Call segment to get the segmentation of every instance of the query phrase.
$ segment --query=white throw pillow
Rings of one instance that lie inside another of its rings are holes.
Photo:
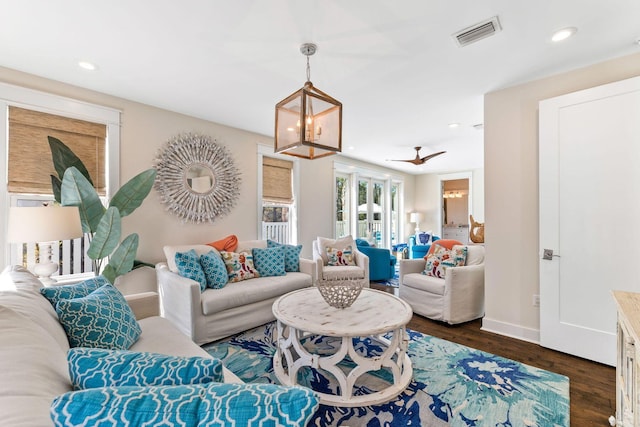
[[[327,265],[329,260],[327,255],[326,248],[329,247],[340,250],[341,249],[345,249],[349,246],[355,248],[356,246],[353,237],[350,235],[337,239],[330,239],[322,237],[318,237],[317,243],[320,254],[323,260],[323,264]]]

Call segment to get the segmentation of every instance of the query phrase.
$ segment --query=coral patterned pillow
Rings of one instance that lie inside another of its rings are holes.
[[[226,267],[229,279],[229,282],[237,282],[257,277],[260,277],[260,275],[254,266],[252,253],[246,252],[241,252],[239,253],[222,251],[221,254]]]
[[[465,266],[467,251],[467,246],[457,246],[456,248],[449,250],[439,245],[434,245],[435,248],[432,253],[427,255],[425,268],[423,274],[439,278],[445,278],[446,270],[447,268],[454,267]]]
[[[328,260],[327,265],[332,266],[352,266],[356,265],[354,259],[352,246],[350,245],[342,249],[338,248],[330,247],[326,247],[326,253]]]

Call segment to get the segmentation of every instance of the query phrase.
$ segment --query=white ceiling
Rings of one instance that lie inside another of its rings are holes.
[[[315,42],[319,49],[311,59],[311,79],[316,87],[343,102],[343,155],[411,173],[441,173],[483,167],[483,133],[471,126],[483,123],[483,94],[512,85],[640,51],[636,40],[640,35],[640,0],[395,0],[181,0],[115,0],[98,2],[83,0],[0,0],[0,66],[11,68],[273,137],[275,103],[301,87],[306,79],[305,58],[298,50],[302,42]],[[497,15],[504,29],[496,35],[459,49],[451,34]],[[422,146],[422,156],[444,149],[448,152],[420,166],[386,160],[415,157],[414,146]],[[579,28],[575,36],[561,43],[550,42],[553,31],[570,26]],[[99,70],[90,72],[77,67],[79,59],[96,63]],[[461,124],[454,130],[447,126],[454,121]]]

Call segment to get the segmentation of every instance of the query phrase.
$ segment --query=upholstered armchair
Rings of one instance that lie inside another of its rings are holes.
[[[362,281],[364,287],[369,287],[369,257],[357,249],[355,242],[351,236],[347,236],[340,239],[331,239],[320,237],[313,241],[313,258],[316,263],[317,269],[317,281],[327,281],[345,279],[353,279]]]
[[[395,274],[395,266],[397,262],[397,258],[391,254],[389,249],[373,247],[364,239],[356,239],[355,241],[358,250],[369,257],[369,281],[379,281],[392,279]]]
[[[427,244],[423,244],[417,243],[415,235],[409,236],[409,242],[408,246],[409,250],[409,259],[415,259],[424,258],[428,252],[431,247],[432,243],[440,239],[440,237],[433,235],[431,239],[431,243]]]
[[[484,246],[478,245],[468,245],[464,265],[446,268],[443,278],[434,277],[423,273],[428,262],[424,259],[415,259],[399,260],[399,297],[409,303],[415,313],[431,319],[453,324],[462,323],[482,317],[484,313]]]

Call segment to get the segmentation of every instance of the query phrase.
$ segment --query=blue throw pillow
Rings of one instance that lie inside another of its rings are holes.
[[[265,248],[254,248],[252,251],[253,255],[254,265],[261,277],[276,276],[282,276],[286,274],[285,267],[285,261],[284,248],[280,246],[281,247]]]
[[[292,245],[282,244],[278,242],[271,240],[267,240],[268,249],[269,248],[281,246],[285,249],[285,272],[299,272],[299,262],[300,254],[302,249],[302,245]]]
[[[194,280],[200,284],[200,290],[202,291],[206,290],[207,282],[204,271],[202,269],[199,258],[194,249],[192,249],[187,252],[177,252],[175,255],[175,260],[178,271],[181,276]]]
[[[67,355],[70,376],[73,388],[77,390],[113,386],[154,386],[200,384],[223,381],[222,363],[219,359],[204,357],[179,357],[152,353],[138,352],[123,350],[109,350],[90,348],[71,348]]]
[[[287,387],[270,384],[243,384],[212,383],[204,385],[164,386],[156,387],[111,387],[69,392],[55,398],[50,409],[51,417],[55,426],[97,425],[101,421],[106,425],[155,425],[191,427],[200,426],[225,426],[229,425],[244,426],[279,426],[294,427],[305,426],[318,408],[319,402],[313,391],[300,387]]]
[[[141,329],[123,295],[112,285],[108,283],[85,297],[59,301],[56,306],[56,312],[69,340],[70,347],[90,347],[112,349],[127,349],[137,340],[141,333]]]
[[[104,276],[98,276],[79,283],[67,285],[59,286],[45,287],[40,289],[40,293],[55,307],[58,302],[63,299],[70,299],[84,297],[103,286],[109,282]]]
[[[206,278],[207,286],[214,289],[219,289],[224,287],[228,281],[228,273],[224,262],[219,254],[213,251],[200,256],[200,263]]]

